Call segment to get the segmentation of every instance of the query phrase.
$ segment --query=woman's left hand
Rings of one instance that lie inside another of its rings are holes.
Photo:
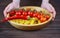
[[[46,9],[53,14],[53,17],[52,19],[53,21],[56,15],[56,12],[53,6],[49,3],[43,3],[42,2],[41,7]]]

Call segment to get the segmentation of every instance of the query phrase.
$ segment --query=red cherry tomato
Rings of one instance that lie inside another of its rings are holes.
[[[29,11],[28,14],[30,17],[33,17],[33,12]]]
[[[40,15],[38,15],[37,18],[39,19],[43,16]]]
[[[27,12],[24,11],[22,14],[22,15],[27,16],[28,15]]]
[[[16,10],[13,10],[9,12],[10,16],[14,16],[16,12],[14,11]]]
[[[34,12],[33,17],[36,17],[36,14]]]
[[[17,16],[21,15],[21,13],[16,13]]]
[[[48,15],[44,16],[48,19],[51,17]]]
[[[24,10],[22,9],[18,10],[22,13]]]
[[[28,18],[28,16],[21,15],[20,17],[25,20],[29,19]]]
[[[16,17],[17,16],[21,15],[21,12],[17,11],[16,13]]]
[[[37,13],[33,13],[33,17],[36,17],[40,14]]]

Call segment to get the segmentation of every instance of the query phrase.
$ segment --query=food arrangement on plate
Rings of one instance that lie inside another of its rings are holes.
[[[17,9],[14,9],[9,12],[7,16],[8,20],[9,23],[13,26],[19,29],[26,30],[34,30],[42,28],[46,25],[43,24],[49,23],[47,22],[51,21],[52,17],[52,14],[50,13],[45,9],[39,7],[31,6],[24,6],[26,7],[21,7]]]
[[[42,23],[46,21],[51,17],[49,16],[51,15],[42,13],[42,11],[39,12],[35,10],[35,9],[31,11],[31,9],[29,8],[24,9],[14,10],[10,11],[10,12],[9,16],[13,18],[10,18],[14,20],[10,20],[20,24],[37,24]]]

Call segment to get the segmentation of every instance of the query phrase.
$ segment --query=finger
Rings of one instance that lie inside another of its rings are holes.
[[[12,7],[11,5],[7,11],[8,12],[12,10],[13,9],[13,5]]]
[[[55,18],[56,14],[56,12],[54,8],[51,4],[49,4],[51,9],[52,9],[53,18]]]
[[[3,12],[4,14],[5,17],[7,13],[8,8],[9,10],[10,5],[8,5]]]
[[[52,12],[51,8],[48,6],[50,5],[46,6],[46,9],[50,12]]]

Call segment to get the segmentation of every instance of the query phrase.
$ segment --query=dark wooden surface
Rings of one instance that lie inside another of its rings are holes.
[[[51,0],[51,4],[55,7],[57,14],[55,19],[54,22],[52,22],[48,25],[49,26],[41,30],[33,31],[24,31],[18,30],[11,26],[8,22],[6,23],[1,23],[0,26],[0,38],[60,38],[60,0]],[[0,21],[3,17],[3,11],[6,6],[12,1],[10,0],[0,0]],[[21,5],[22,7],[22,2]],[[38,6],[40,3],[37,5]]]

